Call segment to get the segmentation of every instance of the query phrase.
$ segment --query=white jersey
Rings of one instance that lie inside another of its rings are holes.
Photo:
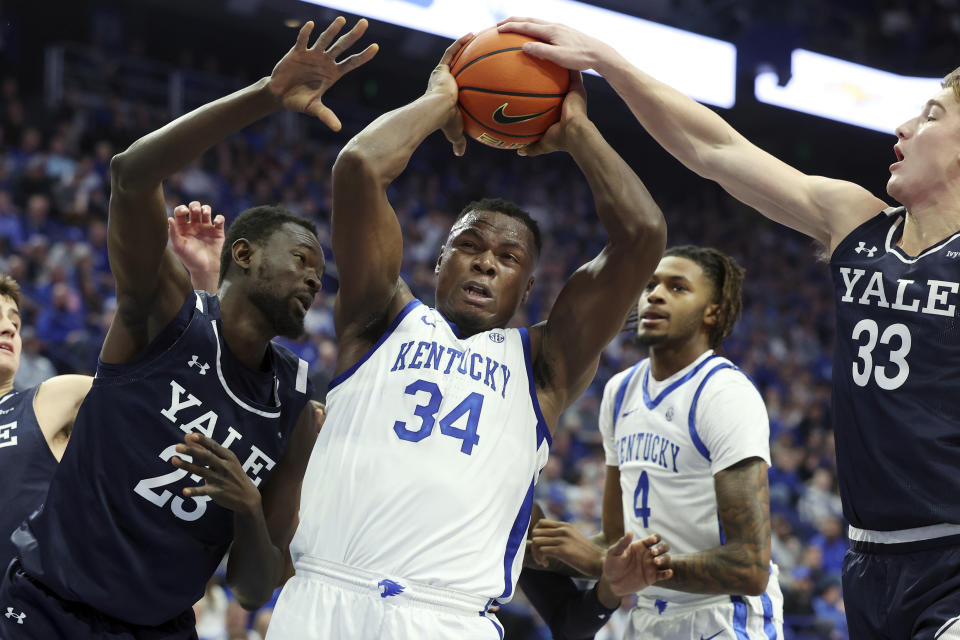
[[[521,566],[536,479],[546,461],[551,438],[539,408],[532,379],[529,335],[526,329],[495,329],[464,338],[438,311],[414,300],[405,307],[375,346],[359,362],[332,381],[327,398],[327,418],[316,443],[303,482],[299,527],[290,546],[294,563],[322,560],[379,573],[394,580],[406,579],[487,599],[506,601],[512,596]]]
[[[758,457],[770,464],[768,418],[763,400],[750,379],[726,359],[707,351],[689,366],[660,382],[651,377],[648,359],[612,377],[604,391],[599,422],[608,466],[619,466],[625,531],[633,531],[636,540],[657,532],[671,545],[671,554],[698,552],[725,543],[719,519],[713,475],[746,458]],[[710,602],[719,600],[716,595],[692,594],[653,586],[641,591],[641,598],[676,603]]]

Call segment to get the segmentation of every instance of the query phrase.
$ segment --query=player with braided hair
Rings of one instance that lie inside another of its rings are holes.
[[[719,353],[740,314],[743,270],[732,257],[709,247],[679,246],[667,250],[638,302],[637,340],[649,348],[649,358],[614,376],[606,385],[599,415],[607,462],[601,534],[593,541],[604,546],[622,537],[625,529],[641,539],[655,528],[672,547],[673,577],[644,589],[630,615],[627,638],[763,638],[782,637],[782,600],[771,555],[767,469],[770,463],[768,418],[761,396],[748,377]],[[571,543],[567,523],[542,520],[532,529],[532,546],[535,554],[557,559],[587,574],[596,573],[596,563],[587,563],[581,549]],[[610,584],[617,594],[640,588],[644,583],[621,579]]]

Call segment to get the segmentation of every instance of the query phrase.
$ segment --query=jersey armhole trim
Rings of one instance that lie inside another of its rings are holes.
[[[646,360],[642,360],[634,365],[622,381],[617,390],[613,410],[612,423],[612,433],[615,438],[617,421],[623,402],[625,398],[627,389],[631,380],[641,366]]]
[[[688,419],[688,427],[690,438],[698,452],[709,462],[712,462],[710,452],[699,436],[696,427],[695,417],[699,398],[706,384],[713,375],[724,369],[736,369],[735,365],[725,362],[710,370],[704,377],[700,383],[695,393],[691,403]]]
[[[519,328],[518,331],[522,342],[530,395],[532,404],[537,420],[536,430],[537,434],[537,441],[536,443],[538,450],[542,441],[546,440],[548,447],[552,446],[552,436],[546,423],[540,405],[536,390],[533,373],[532,360],[532,356],[529,332],[527,328]]]
[[[887,223],[898,215],[905,211],[905,207],[891,207],[881,211],[876,215],[866,220],[846,234],[837,245],[834,250],[829,256],[828,264],[832,264],[834,259],[842,249],[848,246],[855,242],[854,235],[866,227],[881,221]]]
[[[378,349],[392,334],[407,315],[414,309],[422,305],[420,301],[414,298],[407,303],[401,311],[397,315],[375,344],[354,364],[331,381],[328,386],[328,392],[332,390],[353,375]]]

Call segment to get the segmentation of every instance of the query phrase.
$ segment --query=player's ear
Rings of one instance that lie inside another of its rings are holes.
[[[719,321],[720,305],[715,303],[709,305],[705,308],[703,321],[706,326],[715,326]]]
[[[529,279],[524,292],[521,300],[521,304],[526,303],[535,280],[535,276],[531,276]]]
[[[438,256],[435,266],[435,274],[438,275],[440,270],[441,265],[443,260],[443,256],[446,248],[445,245],[443,245]]]
[[[238,238],[231,246],[231,251],[233,260],[244,272],[249,271],[254,249],[250,242],[244,238]]]

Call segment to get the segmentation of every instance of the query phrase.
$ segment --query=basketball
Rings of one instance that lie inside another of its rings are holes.
[[[556,64],[527,55],[522,49],[523,44],[534,39],[517,33],[501,33],[495,27],[482,31],[460,51],[451,63],[451,72],[459,86],[459,107],[462,114],[465,133],[480,142],[492,147],[503,149],[518,149],[536,141],[560,118],[562,101],[569,87],[569,72]]]

